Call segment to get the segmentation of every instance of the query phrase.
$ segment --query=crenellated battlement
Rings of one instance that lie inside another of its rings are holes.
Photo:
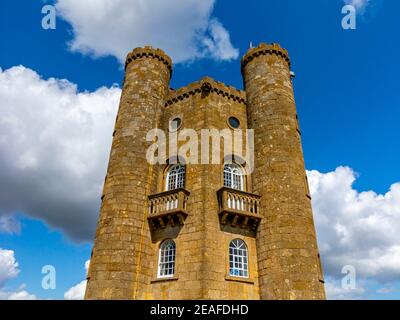
[[[136,59],[144,57],[157,59],[162,62],[166,65],[170,72],[170,78],[172,75],[172,61],[171,59],[163,50],[149,46],[144,46],[146,47],[139,47],[134,49],[130,52],[127,55],[125,65],[125,70],[129,63]]]
[[[251,47],[243,57],[241,61],[241,70],[243,74],[243,70],[247,64],[255,58],[261,55],[274,54],[278,56],[280,56],[288,63],[289,69],[290,67],[290,60],[289,56],[288,51],[280,46],[279,44],[273,43],[271,44],[261,43],[256,47],[252,48]]]
[[[165,106],[169,106],[190,96],[206,91],[213,92],[217,94],[240,103],[246,104],[246,92],[238,89],[215,80],[209,77],[205,77],[201,80],[175,90],[171,90],[166,100]],[[260,55],[273,54],[280,56],[285,60],[290,68],[290,58],[287,50],[283,48],[278,44],[274,43],[270,44],[265,43],[261,43],[256,47],[250,48],[241,60],[241,69],[242,73],[246,65],[256,57],[260,56]],[[125,65],[125,70],[132,61],[143,57],[156,59],[165,64],[170,72],[170,77],[172,77],[172,60],[163,50],[149,46],[145,46],[143,47],[137,47],[127,54]]]
[[[165,106],[168,106],[190,97],[196,94],[200,94],[205,92],[210,93],[215,93],[228,99],[231,99],[240,103],[246,104],[246,95],[244,91],[238,89],[215,80],[209,77],[205,77],[199,81],[194,82],[186,86],[180,88],[176,90],[170,90],[170,93],[166,100]]]

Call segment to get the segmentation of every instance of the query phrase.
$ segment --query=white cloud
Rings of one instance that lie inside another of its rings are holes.
[[[84,280],[72,287],[64,293],[64,298],[67,300],[83,300],[86,288],[87,280]],[[85,262],[85,266],[86,274],[87,274],[90,262],[90,260],[88,260]]]
[[[347,167],[338,167],[334,172],[322,173],[315,170],[309,171],[308,176],[313,200],[312,200],[320,249],[326,274],[330,277],[338,279],[342,277],[341,270],[344,265],[350,265],[355,266],[358,278],[377,281],[381,283],[388,283],[400,279],[400,183],[393,184],[384,196],[371,191],[359,192],[351,187],[356,179],[356,175],[352,169]]]
[[[149,45],[163,49],[172,57],[175,63],[193,60],[197,58],[210,57],[219,60],[229,60],[238,58],[238,50],[232,46],[228,32],[216,18],[212,16],[215,0],[145,0],[88,0],[84,1],[78,0],[58,0],[56,5],[57,11],[62,17],[72,25],[74,37],[70,44],[72,50],[96,56],[102,56],[111,55],[117,57],[122,64],[125,60],[126,54],[135,47]]]
[[[378,293],[381,294],[386,294],[394,292],[396,292],[396,289],[393,287],[383,287],[375,291]]]
[[[369,0],[344,0],[344,3],[350,5],[351,5],[356,8],[356,10],[364,11],[367,6],[369,2]]]
[[[8,250],[0,248],[0,288],[3,286],[6,281],[12,278],[14,278],[19,274],[18,263],[15,258],[13,250]]]
[[[87,275],[88,271],[90,264],[90,260],[87,260],[84,265],[86,273]]]
[[[8,250],[0,248],[0,300],[31,300],[36,299],[35,295],[31,294],[25,290],[25,285],[20,286],[17,291],[4,291],[3,288],[6,282],[11,279],[17,277],[20,271],[18,268],[18,263],[15,258],[13,250]]]
[[[353,289],[351,289],[343,288],[340,281],[333,279],[329,278],[324,279],[326,280],[325,286],[326,294],[328,300],[355,300],[364,298],[364,294],[366,293],[366,289],[362,286],[357,287]]]
[[[0,194],[0,226],[4,229],[10,229],[10,214],[20,212],[46,221],[49,225],[62,230],[74,240],[92,240],[98,214],[99,199],[106,169],[115,118],[121,90],[117,87],[106,88],[102,87],[93,92],[78,92],[76,85],[68,81],[51,78],[44,81],[34,70],[19,66],[4,71],[0,69],[0,100],[2,104],[0,112],[0,180],[5,187]]]
[[[204,37],[202,40],[206,48],[206,53],[212,57],[217,60],[227,60],[238,57],[238,50],[233,47],[230,41],[230,36],[226,29],[222,25],[217,19],[214,18],[209,21],[209,29],[211,37]]]
[[[0,215],[0,233],[17,234],[21,233],[20,232],[20,224],[16,218],[14,216],[10,215]]]
[[[10,292],[4,291],[0,291],[0,300],[35,300],[38,298],[33,294],[31,294],[25,290],[20,290],[22,291]]]
[[[72,287],[64,293],[64,298],[67,300],[83,300],[85,292],[87,280],[84,280]]]

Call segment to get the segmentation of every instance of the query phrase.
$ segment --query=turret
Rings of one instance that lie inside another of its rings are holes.
[[[152,189],[155,184],[152,172],[153,168],[146,159],[146,149],[150,143],[146,141],[146,135],[148,131],[157,127],[169,88],[172,66],[171,60],[162,50],[146,47],[135,49],[127,55],[125,67],[125,75],[120,103],[113,136],[112,147],[102,196],[102,200],[95,241],[88,276],[88,280],[85,299],[135,299],[138,292],[145,292],[145,286],[150,283],[151,271],[142,268],[151,250],[146,214],[147,196],[154,191]]]
[[[261,210],[263,217],[256,235],[258,268],[261,299],[325,299],[322,269],[320,263],[310,197],[304,164],[300,133],[292,85],[288,52],[276,44],[261,44],[246,53],[242,59],[241,66],[247,101],[248,129],[254,129],[254,171],[252,175],[253,191],[261,196]]]

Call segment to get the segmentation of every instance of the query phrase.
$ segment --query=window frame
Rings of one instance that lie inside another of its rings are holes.
[[[233,130],[239,130],[241,125],[241,122],[238,117],[234,116],[229,116],[227,120],[227,123],[229,127]],[[233,126],[231,123],[231,119],[232,120],[237,122],[237,126]]]
[[[245,191],[246,187],[245,186],[245,180],[244,176],[245,176],[244,170],[242,166],[234,162],[230,162],[228,163],[224,163],[223,170],[223,186],[232,189],[241,191]],[[239,177],[240,184],[241,188],[235,188],[235,184],[234,182],[236,177]],[[229,179],[225,179],[225,174],[229,174],[229,177],[230,185],[226,185],[225,182]],[[234,169],[230,169],[230,172],[226,172],[226,167],[232,167],[230,166],[235,166],[235,168]],[[234,171],[236,169],[241,172],[239,173],[241,174],[235,174]]]
[[[176,270],[176,244],[174,240],[170,239],[165,239],[167,240],[162,241],[159,247],[158,254],[158,255],[157,278],[162,279],[168,278],[172,278],[175,276]],[[164,248],[171,243],[173,244],[173,255],[170,255],[165,256],[164,252],[170,249]],[[167,265],[167,269],[162,267],[169,264],[170,263],[172,263],[172,269],[172,274],[168,273],[166,274],[162,274],[162,271],[169,270],[171,270]],[[168,261],[162,261],[162,257],[165,260],[165,259],[170,257],[172,256],[172,261],[166,260]]]
[[[175,164],[168,166],[166,171],[165,178],[165,182],[164,187],[165,191],[170,191],[178,189],[183,188],[185,187],[186,179],[186,166],[182,164],[178,163],[179,164]],[[183,172],[178,172],[175,174],[175,179],[174,186],[173,188],[169,188],[171,173],[171,171],[175,169],[177,167],[183,168]],[[181,179],[182,183],[180,185],[179,180],[179,175],[182,174],[182,178]]]
[[[228,252],[229,268],[229,277],[249,279],[250,275],[249,274],[249,252],[248,247],[245,241],[241,239],[237,238],[229,242]],[[235,254],[234,250],[243,251],[243,254]],[[240,246],[236,246],[235,242],[240,242]],[[237,267],[234,265],[237,264]]]

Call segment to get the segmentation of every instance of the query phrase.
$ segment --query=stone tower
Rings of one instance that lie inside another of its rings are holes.
[[[304,163],[290,72],[290,64],[287,52],[278,45],[261,44],[246,53],[241,64],[245,90],[239,90],[207,77],[177,90],[168,88],[173,66],[171,60],[163,51],[149,47],[135,49],[127,56],[123,88],[103,192],[100,213],[88,276],[85,299],[325,299],[323,275],[319,257]],[[208,164],[178,154],[177,150],[185,145],[185,139],[179,139],[174,149],[170,136],[188,138],[187,129],[191,130],[189,136],[202,137],[204,129],[236,133],[248,129],[254,130],[254,171],[249,171],[243,163],[235,160],[242,156],[233,154],[228,158],[221,154],[221,161]],[[145,155],[154,142],[147,136],[152,129],[161,129],[167,137],[165,145],[167,154],[165,163],[150,163]]]
[[[305,171],[301,141],[301,136],[296,109],[290,71],[290,61],[287,51],[276,44],[268,45],[262,44],[257,47],[249,50],[242,60],[242,71],[247,100],[248,127],[254,129],[255,141],[255,163],[253,175],[253,191],[261,196],[261,210],[266,218],[261,221],[257,234],[257,244],[258,266],[261,299],[324,299],[324,291],[321,266],[318,251],[307,179]]]

